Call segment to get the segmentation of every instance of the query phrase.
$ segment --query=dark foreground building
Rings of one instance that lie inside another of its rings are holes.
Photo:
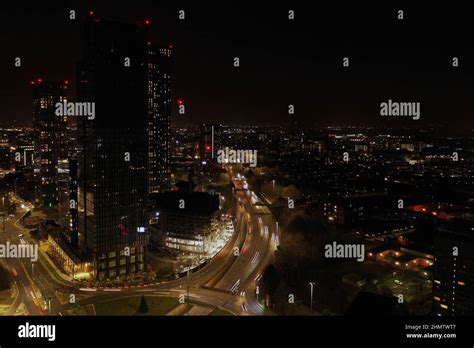
[[[82,58],[78,66],[78,98],[80,102],[95,103],[95,118],[78,116],[78,231],[79,247],[88,254],[93,263],[93,276],[99,280],[143,272],[146,268],[146,251],[148,228],[148,221],[146,211],[147,196],[149,191],[148,148],[148,75],[147,71],[148,29],[147,24],[138,25],[123,23],[90,16],[86,22]]]

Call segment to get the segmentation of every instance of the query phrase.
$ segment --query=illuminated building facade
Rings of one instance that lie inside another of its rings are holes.
[[[452,219],[441,223],[438,227],[438,235],[435,241],[435,266],[433,280],[433,313],[440,316],[449,316],[470,315],[474,315],[474,300],[472,296],[474,292],[474,220],[470,219]]]
[[[158,196],[158,207],[161,233],[164,235],[163,242],[166,247],[183,253],[204,254],[208,252],[210,245],[214,242],[218,235],[220,228],[217,217],[219,208],[219,195],[200,192],[184,192],[177,191],[173,192],[166,192]],[[184,207],[180,207],[180,202],[186,202]]]
[[[57,204],[59,200],[58,194],[60,189],[59,186],[60,176],[59,170],[68,157],[67,132],[67,116],[57,116],[55,113],[55,107],[56,103],[66,101],[67,97],[68,81],[60,82],[46,81],[39,78],[31,82],[33,90],[34,128],[35,135],[34,146],[35,147],[34,166],[35,196],[38,203],[44,206],[51,207]]]
[[[62,200],[60,200],[60,222],[64,229],[63,235],[66,241],[76,246],[78,242],[78,215],[77,204],[78,200],[77,191],[78,184],[77,177],[77,159],[72,157],[69,161],[69,181]]]
[[[171,46],[167,47],[150,46],[149,44],[147,53],[148,87],[148,109],[149,127],[148,131],[149,141],[149,189],[150,193],[157,193],[169,190],[170,186],[170,147],[171,91],[170,85],[171,81],[170,68]]]
[[[95,103],[95,118],[78,117],[78,236],[79,248],[88,254],[93,263],[93,277],[100,280],[139,273],[146,270],[146,248],[148,236],[148,217],[146,211],[148,192],[148,154],[147,53],[148,26],[124,23],[97,18],[91,13],[86,23],[82,56],[78,69],[78,95],[80,102]]]
[[[65,243],[64,239],[58,236],[54,233],[50,233],[48,236],[48,242],[50,247],[49,252],[51,256],[57,263],[61,265],[65,272],[73,278],[76,279],[88,278],[92,272],[92,263],[84,260],[76,253],[74,249],[71,249],[69,245]]]

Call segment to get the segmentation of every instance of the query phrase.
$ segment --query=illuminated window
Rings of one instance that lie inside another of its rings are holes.
[[[441,304],[440,307],[444,309],[448,309],[448,306],[447,306],[443,304]]]
[[[459,284],[457,285],[464,286],[465,284],[465,283],[461,281],[456,282]]]
[[[434,300],[439,301],[440,301],[440,298],[436,296],[434,296]]]

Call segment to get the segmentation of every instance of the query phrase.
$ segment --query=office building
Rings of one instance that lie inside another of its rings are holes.
[[[440,316],[449,316],[470,315],[474,315],[474,299],[472,295],[474,292],[474,219],[470,218],[454,218],[440,223],[437,228],[438,233],[435,239],[435,263],[433,281],[433,313]]]
[[[34,168],[35,196],[37,204],[49,207],[55,206],[58,202],[58,198],[60,176],[59,170],[63,163],[68,158],[67,131],[67,117],[55,115],[56,103],[67,101],[68,81],[60,82],[47,81],[39,78],[30,82],[33,88],[34,130]]]
[[[147,56],[148,86],[148,106],[149,166],[149,193],[157,193],[167,191],[170,187],[170,147],[171,91],[170,85],[171,81],[170,63],[171,55],[171,46],[167,47],[161,47],[148,45]]]
[[[139,273],[146,270],[146,251],[148,227],[148,217],[146,206],[149,189],[148,152],[148,71],[147,67],[148,55],[148,27],[146,23],[138,24],[129,24],[95,17],[92,12],[85,24],[84,41],[81,60],[78,66],[78,102],[95,103],[95,117],[78,117],[78,151],[77,155],[78,173],[78,238],[79,246],[92,260],[93,277],[99,280]]]

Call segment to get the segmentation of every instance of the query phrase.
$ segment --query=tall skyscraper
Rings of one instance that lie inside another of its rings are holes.
[[[171,96],[171,90],[170,86],[171,82],[170,68],[171,46],[167,47],[161,47],[149,45],[147,53],[148,87],[148,109],[149,127],[148,131],[149,141],[149,189],[150,193],[157,193],[169,190],[170,186],[170,142]]]
[[[95,103],[95,118],[78,117],[78,231],[79,247],[89,255],[93,262],[94,277],[99,280],[146,271],[146,249],[148,230],[147,201],[148,193],[148,72],[147,68],[148,52],[147,38],[148,34],[147,24],[138,25],[123,23],[95,17],[91,15],[86,21],[82,57],[78,67],[78,98],[80,102]]]
[[[65,202],[61,201],[60,206],[60,218],[62,219],[61,224],[64,228],[64,236],[67,241],[77,247],[78,241],[78,210],[77,204],[78,200],[77,191],[78,186],[77,175],[77,158],[70,158],[69,163],[69,180],[67,189],[67,193],[65,196],[64,201]]]
[[[433,310],[434,314],[444,316],[474,315],[474,299],[472,295],[474,292],[474,219],[467,219],[452,219],[441,223],[438,227],[438,234],[435,240],[435,268],[433,278]]]
[[[202,124],[201,129],[201,137],[200,146],[201,160],[206,161],[217,161],[217,152],[221,146],[221,130],[222,126],[219,124]]]
[[[58,171],[58,180],[59,216],[58,220],[60,225],[63,227],[64,235],[69,242],[77,245],[77,168],[76,151],[77,143],[76,139],[77,135],[76,117],[68,115],[67,118],[67,124],[66,135],[68,140],[67,147],[63,150],[67,152],[67,160],[61,161]]]
[[[34,144],[35,148],[34,171],[36,199],[38,204],[45,206],[51,207],[57,204],[59,200],[59,186],[61,170],[68,158],[67,129],[67,117],[63,116],[58,116],[54,113],[56,109],[55,105],[59,102],[67,101],[67,96],[68,82],[59,82],[47,81],[39,78],[30,82],[33,88],[34,128],[35,136]]]

